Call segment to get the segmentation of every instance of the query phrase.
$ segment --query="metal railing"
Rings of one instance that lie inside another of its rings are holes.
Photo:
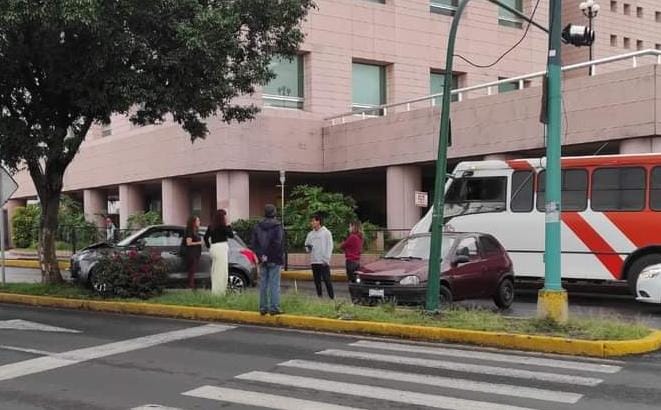
[[[279,108],[302,109],[304,102],[304,98],[300,97],[296,97],[279,95],[267,94],[263,94],[262,97],[264,101],[266,106],[270,108]]]
[[[333,126],[352,121],[375,117],[368,114],[377,110],[382,110],[382,116],[388,115],[388,112],[397,112],[394,108],[401,107],[405,107],[405,111],[411,111],[413,104],[424,102],[429,102],[429,106],[434,106],[437,99],[443,95],[442,92],[425,96],[394,103],[385,104],[378,106],[362,109],[355,109],[350,112],[340,114],[325,118]],[[656,57],[655,64],[661,65],[661,50],[648,49],[570,65],[562,67],[562,71],[566,72],[589,68],[592,76],[596,71],[596,67],[612,63],[630,60],[633,68],[639,67],[639,60],[643,57]],[[468,93],[479,90],[486,90],[488,95],[492,95],[495,88],[502,84],[518,82],[520,89],[524,88],[526,82],[534,79],[543,78],[546,74],[546,70],[472,86],[452,90],[451,94],[456,95],[459,101],[463,101]]]

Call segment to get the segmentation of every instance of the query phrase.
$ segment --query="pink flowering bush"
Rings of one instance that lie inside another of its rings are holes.
[[[100,295],[104,297],[137,298],[146,299],[161,294],[167,281],[167,267],[165,262],[158,253],[131,250],[127,252],[114,252],[104,255],[94,268],[91,282],[94,290]]]

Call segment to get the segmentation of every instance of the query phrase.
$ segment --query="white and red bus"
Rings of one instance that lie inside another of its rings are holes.
[[[642,154],[562,158],[562,279],[600,281],[627,281],[634,294],[638,274],[647,266],[661,262],[661,154]],[[544,276],[544,225],[545,159],[524,159],[520,160],[465,162],[459,163],[446,185],[445,229],[460,231],[477,231],[492,234],[501,241],[513,260],[517,277],[539,278]],[[413,228],[412,233],[429,232],[431,225],[431,211]]]

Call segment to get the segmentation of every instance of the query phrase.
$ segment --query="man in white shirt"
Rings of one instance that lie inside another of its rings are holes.
[[[322,298],[322,290],[321,281],[325,283],[327,292],[330,299],[334,299],[334,292],[330,272],[330,265],[333,248],[333,241],[331,232],[323,225],[323,217],[319,214],[315,214],[312,218],[310,222],[312,229],[308,234],[305,243],[306,250],[310,253],[310,259],[317,295]]]

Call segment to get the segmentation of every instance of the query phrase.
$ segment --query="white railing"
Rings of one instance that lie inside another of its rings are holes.
[[[267,94],[263,94],[262,97],[265,102],[267,106],[277,108],[294,108],[293,105],[299,108],[302,108],[304,102],[304,98],[279,95]],[[280,103],[291,103],[293,106],[281,105],[277,104]]]
[[[368,114],[380,109],[384,117],[390,112],[396,112],[395,108],[400,107],[404,107],[406,112],[413,109],[412,105],[417,103],[428,102],[429,106],[435,106],[436,100],[443,95],[443,92],[394,103],[385,104],[362,109],[356,109],[355,105],[352,111],[325,118],[325,120],[330,122],[332,126],[360,119],[371,118],[375,116]],[[656,50],[648,49],[615,56],[569,65],[562,67],[562,72],[573,71],[588,68],[592,76],[596,71],[596,67],[612,63],[631,60],[633,69],[639,66],[640,58],[652,56],[656,58],[655,64],[661,65],[661,50]],[[466,94],[474,91],[486,89],[487,95],[492,95],[495,88],[502,84],[517,82],[519,83],[519,88],[523,88],[526,82],[534,79],[543,78],[546,74],[546,70],[524,75],[467,87],[452,90],[451,94],[457,96],[458,101],[462,101],[466,99]]]

